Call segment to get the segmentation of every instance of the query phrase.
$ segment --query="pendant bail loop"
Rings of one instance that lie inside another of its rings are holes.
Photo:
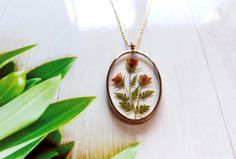
[[[133,51],[135,50],[135,45],[131,42],[130,47],[132,52]]]

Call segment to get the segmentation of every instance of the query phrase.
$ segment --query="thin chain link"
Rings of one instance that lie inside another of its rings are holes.
[[[141,40],[143,36],[143,35],[147,22],[151,7],[152,1],[153,0],[148,0],[148,2],[146,12],[144,16],[143,23],[141,24],[141,28],[137,36],[137,38],[135,42],[136,43],[131,43],[128,39],[127,34],[125,32],[123,25],[122,25],[116,9],[114,5],[113,0],[110,0],[111,4],[115,14],[119,27],[120,30],[123,38],[127,46],[130,47],[130,48],[135,46],[136,48],[139,47]]]

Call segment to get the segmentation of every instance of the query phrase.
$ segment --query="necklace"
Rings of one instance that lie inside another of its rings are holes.
[[[123,121],[130,124],[139,124],[144,122],[150,119],[154,115],[156,111],[161,98],[162,86],[161,77],[159,72],[154,62],[145,54],[135,49],[140,45],[146,25],[151,8],[152,0],[148,1],[147,7],[143,22],[135,43],[129,42],[128,38],[122,25],[116,9],[114,4],[112,0],[110,0],[113,9],[119,26],[120,31],[126,45],[128,46],[129,50],[124,52],[116,58],[115,58],[110,67],[107,74],[107,79],[106,83],[108,104],[117,117]]]

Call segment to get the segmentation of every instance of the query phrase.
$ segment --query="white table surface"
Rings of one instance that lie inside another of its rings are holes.
[[[70,73],[65,79],[57,96],[62,99],[78,96],[94,95],[98,98],[91,104],[87,110],[65,127],[64,132],[64,141],[76,140],[76,145],[72,153],[72,158],[89,159],[106,159],[120,150],[128,144],[139,140],[141,144],[136,159],[236,159],[236,18],[236,0],[154,0],[144,37],[140,49],[150,55],[157,64],[161,72],[163,83],[163,94],[158,112],[153,119],[142,125],[130,126],[117,119],[109,109],[106,99],[105,79],[109,65],[115,57],[126,49],[121,37],[115,17],[112,9],[109,0],[40,0],[36,1],[28,0],[0,0],[0,51],[8,50],[34,43],[40,44],[36,48],[17,59],[21,68],[29,69],[42,63],[57,58],[67,56],[77,56],[78,60]],[[144,14],[146,1],[142,0],[115,0],[116,5],[131,40],[135,38]]]

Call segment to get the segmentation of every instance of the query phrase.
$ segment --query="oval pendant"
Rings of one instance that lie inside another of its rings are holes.
[[[150,119],[154,114],[157,109],[161,97],[162,87],[161,77],[159,72],[155,64],[149,57],[142,53],[138,51],[131,50],[124,53],[117,57],[112,63],[107,74],[107,79],[106,83],[107,91],[108,104],[117,117],[123,121],[130,124],[139,124],[144,122]]]

